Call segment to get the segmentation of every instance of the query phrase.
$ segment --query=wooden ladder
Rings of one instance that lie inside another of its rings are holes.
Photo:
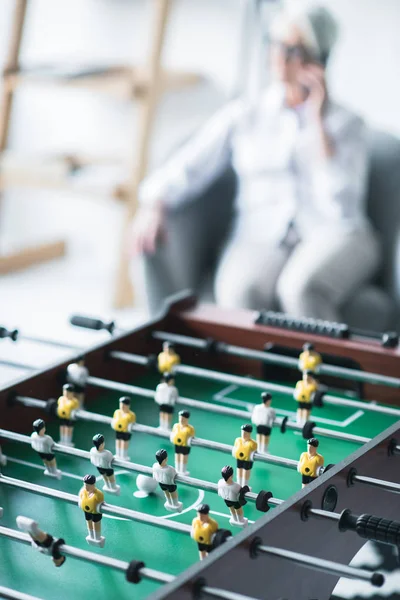
[[[139,130],[129,161],[129,180],[116,185],[111,192],[111,196],[125,203],[125,209],[121,247],[116,259],[117,273],[113,296],[113,305],[119,308],[133,305],[134,298],[129,276],[129,260],[126,253],[126,235],[136,210],[138,185],[147,173],[151,138],[159,99],[165,90],[178,89],[199,83],[200,77],[193,73],[166,71],[162,68],[162,56],[168,23],[173,0],[150,0],[153,11],[148,57],[144,66],[131,66],[121,65],[72,74],[54,73],[50,76],[40,70],[23,71],[20,67],[19,60],[21,43],[28,4],[28,0],[16,0],[7,58],[4,68],[0,118],[0,149],[3,167],[0,172],[0,190],[15,185],[24,188],[72,189],[69,178],[78,169],[97,162],[96,158],[77,154],[53,158],[41,167],[7,170],[7,142],[15,90],[21,84],[59,84],[71,87],[88,87],[94,90],[118,95],[137,103]],[[9,256],[0,256],[0,274],[27,267],[33,264],[61,256],[66,252],[64,240],[27,249]],[[79,189],[79,193],[98,194],[99,190]]]

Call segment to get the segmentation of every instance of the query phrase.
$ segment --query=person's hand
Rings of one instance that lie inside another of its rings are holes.
[[[316,63],[306,63],[299,74],[299,82],[308,89],[308,95],[306,100],[306,104],[311,114],[318,118],[321,117],[323,108],[327,98],[327,91],[324,68],[320,65]]]
[[[149,207],[144,206],[139,209],[134,219],[132,226],[132,233],[130,243],[130,250],[133,255],[148,253],[146,254],[152,254],[156,251],[157,243],[160,239],[165,239],[164,218],[164,209],[162,203],[157,203],[156,205]]]

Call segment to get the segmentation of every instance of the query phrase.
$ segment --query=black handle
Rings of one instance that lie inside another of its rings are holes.
[[[356,532],[360,537],[393,545],[400,546],[400,522],[390,520],[367,514],[363,514],[359,516],[353,515],[349,509],[345,509],[341,514],[339,522],[339,531],[345,531],[350,530]]]
[[[94,330],[107,330],[111,335],[115,328],[115,324],[112,320],[110,323],[106,323],[102,320],[84,316],[80,315],[74,315],[70,317],[70,324],[79,327]]]
[[[8,330],[4,327],[0,326],[0,339],[9,337],[12,341],[16,341],[20,332],[17,329],[13,330]]]

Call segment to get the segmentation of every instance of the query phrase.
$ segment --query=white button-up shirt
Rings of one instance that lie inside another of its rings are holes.
[[[358,116],[331,101],[327,103],[324,115],[324,127],[333,145],[334,153],[330,158],[323,157],[314,124],[305,104],[293,110],[285,106],[283,91],[280,85],[272,85],[262,94],[257,105],[252,107],[239,100],[231,102],[216,114],[190,142],[160,169],[142,183],[139,192],[139,199],[142,204],[149,204],[160,199],[171,209],[189,201],[204,189],[231,163],[236,172],[239,185],[236,203],[238,228],[251,231],[253,237],[279,241],[285,237],[290,223],[294,223],[299,236],[305,240],[316,232],[333,231],[342,232],[367,227],[364,205],[368,162],[364,123]]]

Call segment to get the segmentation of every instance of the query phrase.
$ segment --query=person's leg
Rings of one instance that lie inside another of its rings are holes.
[[[379,263],[380,254],[379,245],[373,233],[369,231],[359,231],[340,235],[334,233],[299,243],[293,251],[282,271],[277,283],[277,293],[281,308],[285,312],[295,317],[310,317],[333,321],[340,321],[339,309],[349,296],[366,280],[373,275]]]
[[[222,256],[217,269],[214,283],[216,303],[226,308],[245,308],[253,310],[273,309],[276,301],[276,283],[284,265],[288,258],[289,252],[288,248],[271,246],[266,243],[254,242],[247,236],[242,235],[231,239]]]

